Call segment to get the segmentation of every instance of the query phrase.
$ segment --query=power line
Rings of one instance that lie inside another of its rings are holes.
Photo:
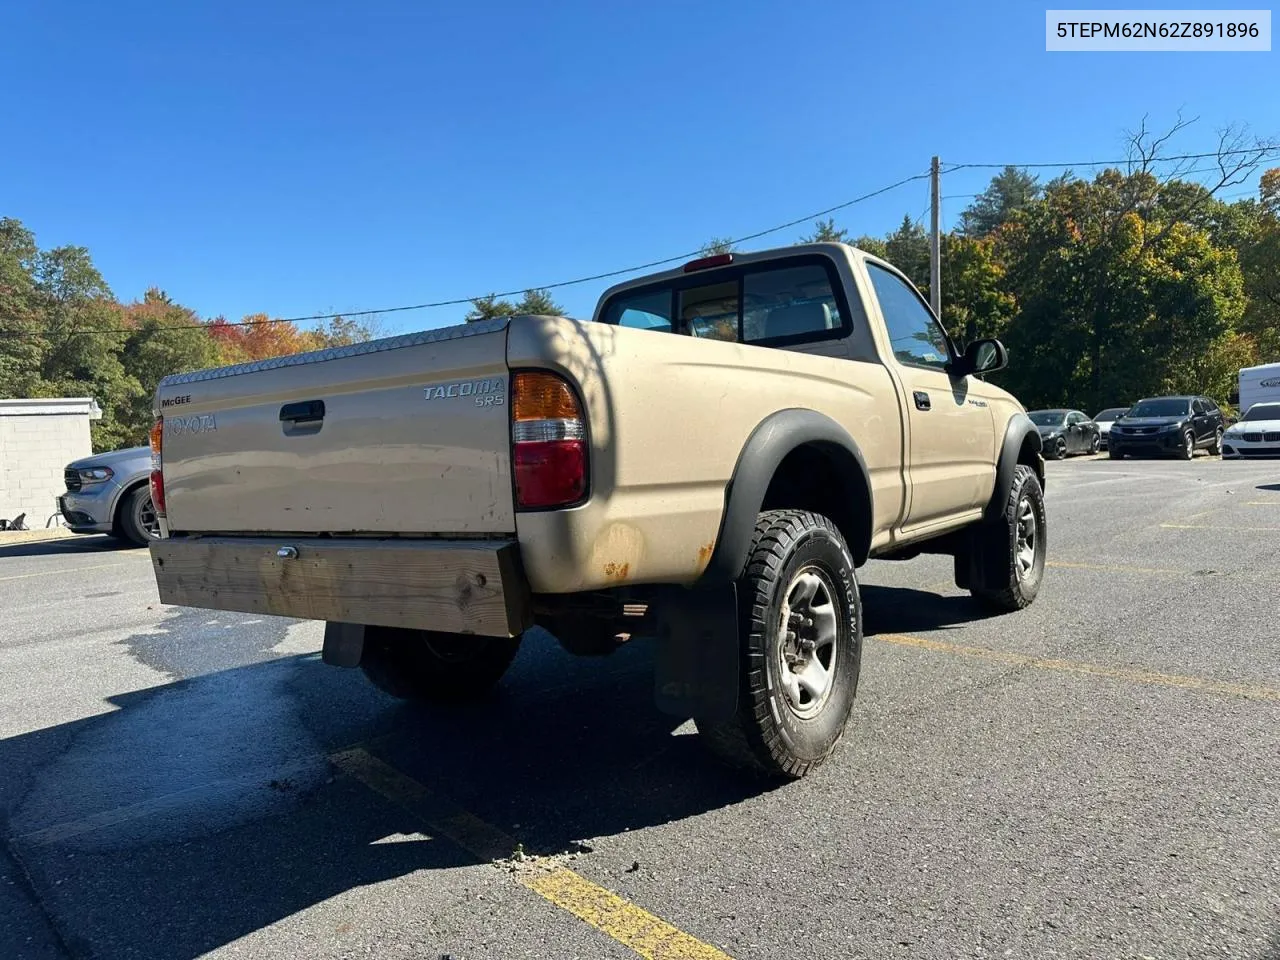
[[[687,260],[702,255],[702,251],[698,250],[628,267],[577,278],[497,293],[488,293],[476,296],[376,309],[251,321],[223,322],[218,326],[227,327],[256,326],[261,324],[294,323],[373,316],[377,315],[467,304],[486,297],[502,298],[522,295],[530,290],[552,290],[620,276]],[[928,172],[900,179],[893,183],[836,205],[729,241],[731,245],[745,243],[799,225],[809,223],[835,212],[884,194],[911,182],[928,179]],[[125,334],[137,332],[137,328],[124,328],[63,331],[45,330],[38,333],[67,335],[90,334]],[[159,329],[197,329],[194,327],[172,327]]]
[[[1116,160],[1100,160],[1084,162],[990,163],[958,163],[943,169],[943,174],[965,169],[1001,169],[1008,167],[1023,169],[1110,166],[1134,163],[1138,158],[1130,157]],[[1256,154],[1261,158],[1271,154],[1280,154],[1280,144],[1201,153],[1149,158],[1151,163],[1165,163],[1186,160],[1193,160],[1241,155]]]

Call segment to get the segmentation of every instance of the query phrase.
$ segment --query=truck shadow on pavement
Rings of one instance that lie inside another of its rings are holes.
[[[693,816],[749,798],[772,785],[746,780],[711,764],[690,735],[671,736],[678,724],[652,709],[649,652],[638,647],[600,662],[570,659],[546,635],[530,637],[502,687],[482,703],[446,710],[399,703],[375,691],[358,672],[324,666],[312,653],[212,670],[198,658],[177,662],[161,629],[128,640],[131,654],[163,670],[204,669],[201,675],[107,699],[108,712],[0,741],[0,809],[7,852],[21,865],[31,891],[71,956],[187,960],[316,907],[300,927],[341,939],[341,924],[352,908],[327,903],[341,894],[404,877],[407,887],[360,895],[370,923],[402,914],[394,898],[413,897],[418,917],[454,909],[461,886],[508,881],[497,867],[490,878],[418,875],[477,863],[475,856],[432,834],[432,826],[337,770],[328,757],[356,745],[518,839],[528,852],[560,853],[574,840],[601,837]],[[27,944],[6,944],[0,934],[0,955],[59,956]],[[243,661],[264,656],[269,635],[232,653]],[[193,621],[207,616],[183,612],[170,619],[190,643]],[[289,621],[268,624],[283,637]],[[441,945],[421,943],[425,956]]]
[[[329,757],[356,746],[511,836],[531,854],[562,854],[577,840],[592,840],[594,862],[632,858],[626,832],[706,814],[780,787],[724,770],[708,758],[689,725],[657,713],[652,704],[652,648],[641,640],[604,659],[570,658],[545,633],[533,630],[499,689],[479,703],[450,709],[399,703],[374,690],[358,672],[324,666],[316,653],[273,653],[298,628],[290,621],[183,611],[122,643],[136,660],[183,680],[107,698],[107,712],[0,741],[0,827],[30,898],[52,921],[59,943],[0,943],[3,956],[189,959],[247,937],[290,918],[293,925],[264,934],[278,951],[281,938],[300,937],[287,952],[306,954],[306,940],[319,936],[338,949],[355,908],[365,929],[404,915],[403,903],[411,897],[419,922],[395,933],[426,956],[448,951],[449,944],[432,943],[433,915],[459,911],[464,891],[509,881],[497,866],[491,874],[436,873],[479,863],[473,855],[434,834],[431,824],[340,772]],[[958,621],[971,607],[917,591],[868,587],[867,622],[883,632]],[[841,776],[834,764],[818,776]],[[336,897],[359,890],[359,901]]]
[[[864,584],[861,588],[864,612],[864,634],[869,635],[944,629],[991,618],[993,614],[968,595],[944,595],[910,588]]]
[[[10,543],[0,542],[0,560],[6,558],[79,555],[86,553],[124,553],[142,551],[142,547],[106,536],[84,536],[14,542]]]

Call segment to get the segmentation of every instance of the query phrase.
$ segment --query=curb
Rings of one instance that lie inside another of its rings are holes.
[[[22,531],[0,531],[0,545],[69,538],[79,535],[64,527],[32,530]]]

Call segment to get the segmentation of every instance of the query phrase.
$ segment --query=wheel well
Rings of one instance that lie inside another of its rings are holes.
[[[762,511],[785,508],[806,510],[826,516],[838,527],[857,565],[866,561],[870,550],[871,499],[865,478],[851,454],[830,444],[811,441],[791,451],[778,466],[771,479],[761,506]]]
[[[117,497],[112,516],[112,527],[114,532],[120,529],[123,511],[129,497],[138,489],[148,484],[148,478],[143,478],[124,487]]]
[[[1023,440],[1020,446],[1016,462],[1030,466],[1037,476],[1042,490],[1045,490],[1045,474],[1044,459],[1040,454],[1033,435],[1028,434]]]

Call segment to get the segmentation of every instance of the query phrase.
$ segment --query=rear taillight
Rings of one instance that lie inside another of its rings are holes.
[[[523,509],[543,509],[569,506],[583,500],[587,491],[587,455],[584,413],[576,395],[568,383],[554,374],[539,372],[517,373],[513,378],[512,415],[513,464],[517,507]]]
[[[150,432],[151,465],[150,484],[153,506],[157,516],[161,517],[166,516],[166,509],[164,485],[162,469],[163,417],[158,417],[155,422]]]

